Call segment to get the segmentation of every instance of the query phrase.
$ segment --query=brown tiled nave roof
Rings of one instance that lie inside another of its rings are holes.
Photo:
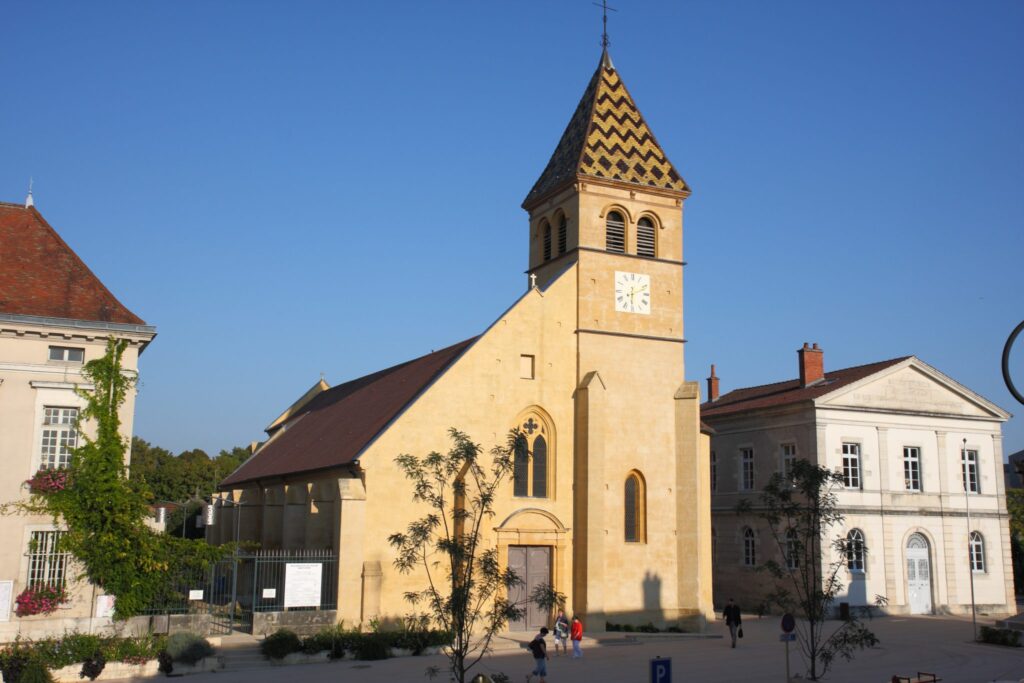
[[[219,485],[224,489],[245,482],[331,468],[352,462],[374,439],[475,341],[475,337],[421,357],[342,384],[318,394],[289,419],[288,424],[241,466]]]
[[[523,203],[525,208],[579,177],[592,177],[688,193],[689,189],[659,145],[621,79],[610,58],[605,52],[550,160]]]
[[[47,222],[35,208],[0,202],[0,313],[125,324],[144,325],[144,321],[122,305]]]

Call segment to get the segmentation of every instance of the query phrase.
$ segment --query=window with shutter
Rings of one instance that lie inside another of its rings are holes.
[[[639,220],[637,226],[637,255],[652,258],[656,256],[655,241],[655,227],[652,220],[646,217]]]
[[[617,212],[613,211],[608,213],[606,221],[606,250],[610,252],[619,253],[625,253],[625,223],[621,214]]]

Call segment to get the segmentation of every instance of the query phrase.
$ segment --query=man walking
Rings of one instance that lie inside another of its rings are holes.
[[[741,619],[740,608],[734,602],[730,597],[723,611],[723,617],[729,630],[732,644],[732,648],[736,648],[737,636],[739,630],[740,632],[742,623]]]
[[[567,642],[569,638],[570,623],[563,610],[559,608],[558,614],[554,623],[554,639],[556,656],[558,656],[559,644],[562,649],[562,654],[567,654]]]
[[[534,675],[539,676],[539,683],[546,683],[546,661],[549,659],[546,650],[546,644],[544,638],[549,632],[546,627],[541,627],[538,633],[530,642],[528,647],[535,661],[535,667],[531,674],[526,677],[527,683],[529,683]]]

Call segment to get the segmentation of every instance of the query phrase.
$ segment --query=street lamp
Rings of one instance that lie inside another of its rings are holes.
[[[973,635],[974,641],[977,641],[976,606],[975,599],[974,574],[971,538],[971,520],[969,504],[969,498],[970,464],[967,458],[967,438],[963,438],[962,445],[962,463],[963,483],[965,495],[965,500],[967,524],[967,535],[968,563],[971,597]]]
[[[235,512],[234,516],[235,528],[234,540],[237,545],[240,539],[240,528],[241,512],[240,508],[244,507],[245,503],[222,497],[212,497],[206,512],[206,527],[215,525],[216,521],[216,508],[226,505],[231,505],[235,506]]]

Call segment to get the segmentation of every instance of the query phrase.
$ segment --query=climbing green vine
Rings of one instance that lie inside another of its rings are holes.
[[[136,376],[123,372],[122,358],[127,342],[110,338],[104,357],[87,362],[82,373],[93,389],[75,389],[87,404],[79,416],[80,425],[95,425],[95,438],[89,438],[84,430],[78,429],[84,444],[73,451],[66,473],[66,485],[45,490],[34,489],[30,499],[14,506],[26,513],[49,513],[67,531],[61,541],[63,549],[71,553],[82,567],[82,575],[109,594],[115,595],[115,618],[124,619],[162,602],[172,590],[173,577],[190,575],[207,567],[224,554],[224,549],[155,532],[145,522],[148,512],[145,484],[130,482],[126,464],[127,440],[121,435],[118,411],[135,384]]]

